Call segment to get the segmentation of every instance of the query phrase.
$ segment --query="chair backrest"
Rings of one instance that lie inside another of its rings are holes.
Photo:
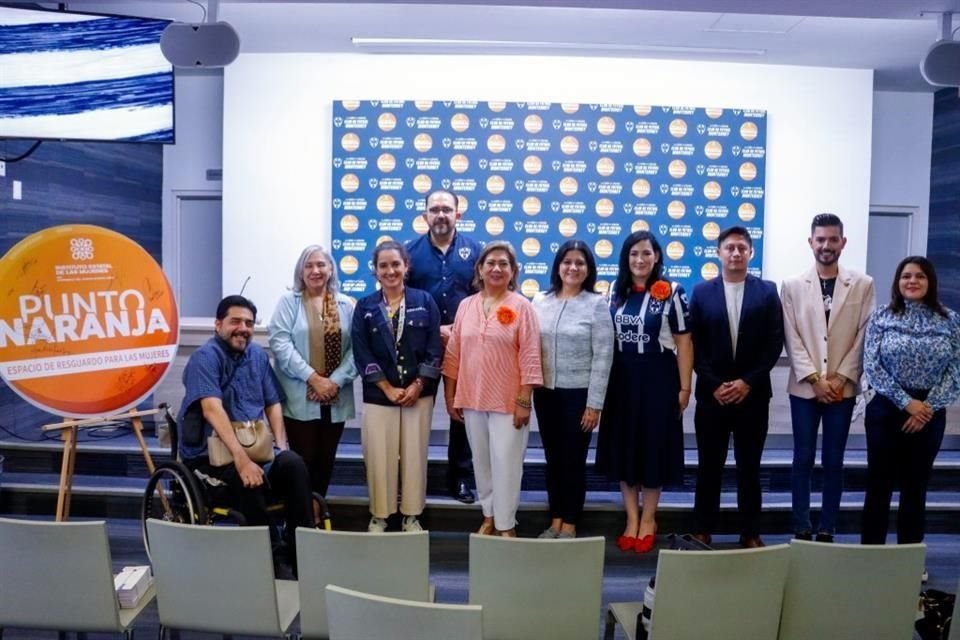
[[[486,536],[471,534],[469,549],[469,603],[483,606],[483,624],[485,636],[499,640],[525,640],[538,637],[560,640],[596,637],[599,627],[605,540],[601,537],[556,540],[524,539]]]
[[[869,638],[873,640],[902,640],[911,636],[915,620],[926,548],[924,544],[886,545],[865,545],[831,544],[795,540],[791,542],[789,570],[785,591],[779,638],[783,640],[795,640],[811,638]]]
[[[122,630],[114,587],[108,536],[104,522],[67,522],[29,521],[0,518],[0,628],[5,626],[70,631],[118,632]]]
[[[779,545],[762,548],[715,551],[660,550],[659,554],[650,635],[657,640],[700,638],[735,638],[739,640],[773,640],[777,637],[784,585],[789,559],[789,545]]]
[[[960,640],[960,605],[955,604],[953,617],[948,640]],[[958,583],[957,588],[954,593],[960,594],[960,583]]]
[[[398,599],[359,592],[328,584],[326,588],[326,604],[328,611],[330,640],[355,640],[363,638],[415,638],[419,640],[482,640],[482,607],[473,605],[461,605],[439,604]]]
[[[427,531],[377,535],[361,532],[327,531],[314,529],[298,528],[296,534],[298,571],[301,608],[300,626],[302,635],[309,638],[322,638],[328,635],[326,596],[325,588],[329,584],[376,595],[425,602],[429,599],[429,535]]]
[[[151,519],[147,522],[157,594],[157,602],[160,623],[169,628],[246,635],[281,635],[284,631],[280,626],[269,530],[266,526],[237,527],[188,525]]]

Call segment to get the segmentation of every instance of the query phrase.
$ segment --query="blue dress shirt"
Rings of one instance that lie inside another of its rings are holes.
[[[480,247],[478,243],[460,232],[455,232],[453,241],[444,255],[431,241],[430,234],[425,234],[407,245],[411,260],[408,281],[410,287],[427,291],[433,298],[440,312],[440,325],[451,325],[454,321],[458,306],[463,299],[476,292],[472,285],[476,260],[480,252]]]

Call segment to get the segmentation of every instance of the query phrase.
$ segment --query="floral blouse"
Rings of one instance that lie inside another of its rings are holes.
[[[960,394],[960,316],[952,310],[947,309],[947,317],[940,315],[922,303],[906,301],[903,313],[895,313],[885,306],[874,312],[868,324],[864,344],[864,372],[871,387],[903,409],[912,398],[904,389],[921,389],[930,391],[926,401],[934,410],[944,409],[954,402]]]

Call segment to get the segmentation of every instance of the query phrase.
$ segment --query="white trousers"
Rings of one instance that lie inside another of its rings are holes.
[[[418,516],[424,511],[425,503],[429,436],[434,397],[420,398],[413,407],[386,406],[364,403],[361,424],[361,438],[370,504],[369,511],[375,517],[386,518],[397,511],[398,485],[402,492],[400,503],[400,513],[410,516]]]
[[[513,425],[513,415],[494,412],[477,411],[465,409],[464,413],[467,437],[471,446],[475,478],[479,501],[484,517],[493,517],[496,530],[512,530],[516,524],[516,513],[519,506],[524,456],[529,436],[529,425],[517,430]]]

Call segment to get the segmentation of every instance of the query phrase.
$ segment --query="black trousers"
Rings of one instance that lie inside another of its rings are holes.
[[[560,518],[564,523],[577,524],[581,517],[585,498],[586,484],[585,478],[587,454],[591,438],[591,431],[584,432],[580,424],[586,405],[588,389],[553,389],[540,388],[535,391],[533,399],[546,460],[546,482],[551,519]]]
[[[760,462],[768,430],[769,416],[769,399],[749,396],[738,405],[720,405],[713,399],[698,401],[695,414],[695,427],[699,461],[698,465],[694,512],[695,533],[710,533],[715,531],[720,502],[722,475],[727,456],[730,437],[733,436],[736,471],[738,508],[742,535],[750,537],[759,535],[759,518],[761,509]]]
[[[331,410],[329,406],[323,406],[320,420],[301,421],[285,416],[284,421],[291,449],[302,457],[308,469],[311,489],[326,498],[334,467],[338,445],[344,430],[344,422],[331,423]]]
[[[925,427],[918,432],[909,434],[901,430],[909,415],[884,396],[877,394],[867,406],[865,416],[868,462],[866,494],[862,522],[861,543],[866,544],[884,544],[886,540],[892,493],[896,485],[901,490],[897,522],[897,542],[903,544],[920,542],[924,539],[926,495],[933,463],[943,440],[946,418],[945,410],[938,410]],[[908,391],[912,397],[923,400],[926,393]]]
[[[271,496],[285,503],[286,544],[292,544],[294,540],[294,531],[298,526],[315,527],[309,476],[306,465],[300,455],[292,451],[282,451],[277,454],[274,461],[264,465],[266,482],[258,488],[244,488],[235,464],[230,464],[219,467],[210,466],[204,458],[197,461],[187,461],[187,466],[224,482],[226,486],[217,498],[225,497],[231,507],[241,512],[249,525],[275,525],[267,509]]]
[[[465,424],[451,418],[448,437],[447,457],[448,461],[447,470],[447,481],[449,489],[455,489],[458,483],[462,481],[469,483],[472,476],[472,452],[467,438]]]

